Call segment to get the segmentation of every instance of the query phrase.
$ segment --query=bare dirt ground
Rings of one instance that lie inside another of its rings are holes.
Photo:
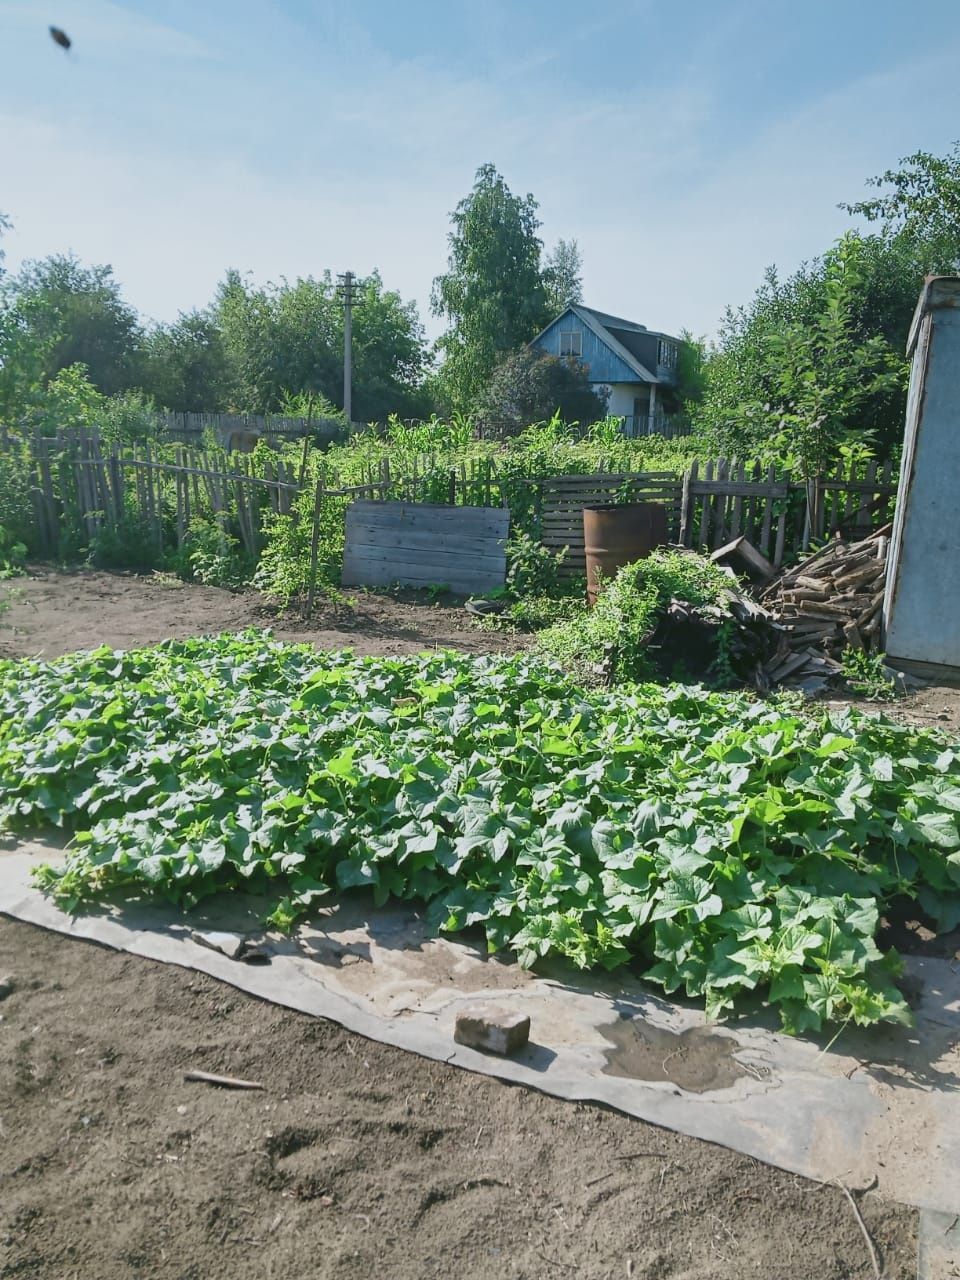
[[[0,978],[11,974],[13,991],[0,1001],[0,1277],[114,1280],[266,1280],[296,1277],[498,1280],[502,1277],[664,1280],[860,1280],[874,1274],[863,1237],[844,1194],[592,1105],[564,1103],[372,1043],[325,1022],[267,1005],[207,978],[0,919]],[[269,626],[281,637],[375,654],[409,652],[436,645],[484,653],[524,642],[471,628],[460,608],[361,594],[354,609],[323,607],[308,626],[273,617],[258,597],[123,575],[45,571],[15,584],[19,594],[0,622],[0,656],[49,656],[106,643],[119,647],[251,626]],[[866,1193],[857,1200],[883,1261],[885,1280],[916,1275],[916,1213]],[[897,710],[949,728],[960,726],[960,694],[925,690]],[[223,1092],[181,1079],[190,1066],[264,1081],[266,1093]]]
[[[590,1105],[566,1103],[363,1040],[330,1023],[264,1004],[208,978],[0,919],[0,974],[13,974],[14,990],[0,1005],[0,1277],[204,1280],[497,1278],[501,1277],[666,1280],[859,1280],[873,1275],[867,1249],[849,1204],[839,1189],[807,1182],[729,1152]],[[915,1213],[865,1194],[858,1201],[890,1280],[915,1276]],[[266,1092],[228,1092],[182,1081],[183,1070],[197,1067],[265,1082]]]
[[[414,653],[426,648],[453,648],[469,653],[507,652],[528,646],[529,637],[481,630],[473,625],[457,599],[428,604],[419,593],[388,595],[353,590],[350,606],[318,601],[312,620],[305,624],[293,613],[281,614],[261,596],[187,584],[167,576],[35,569],[29,577],[0,584],[0,596],[7,595],[11,606],[0,614],[0,657],[50,657],[103,644],[121,648],[250,627],[268,628],[281,639],[311,643],[326,650],[347,647],[368,655]],[[912,723],[931,725],[954,735],[960,733],[960,688],[925,687],[908,697],[881,704],[852,700],[854,705]],[[832,699],[830,705],[852,705],[850,700]]]
[[[523,637],[505,636],[475,628],[459,602],[428,604],[416,593],[389,595],[352,590],[351,605],[334,605],[319,599],[310,623],[301,622],[295,614],[282,615],[255,592],[237,593],[182,582],[168,576],[36,569],[29,576],[0,586],[8,595],[11,607],[0,616],[0,657],[50,657],[103,644],[123,648],[251,627],[270,628],[279,639],[308,642],[325,649],[350,647],[363,654],[401,654],[437,647],[472,652],[495,652],[522,647]]]

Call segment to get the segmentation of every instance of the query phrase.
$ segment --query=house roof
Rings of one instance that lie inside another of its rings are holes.
[[[647,327],[637,323],[599,311],[593,308],[588,308],[578,304],[572,309],[582,311],[588,311],[605,327],[610,327],[639,332],[648,332]]]
[[[612,350],[620,357],[637,376],[638,380],[649,383],[655,383],[659,381],[639,359],[635,351],[631,350],[633,335],[646,332],[643,327],[628,321],[620,321],[616,318],[576,304],[567,307]]]
[[[642,361],[642,339],[671,337],[632,321],[577,304],[571,304],[538,335],[534,342],[568,313],[574,314],[612,351],[627,365],[640,382],[656,383],[660,381]]]

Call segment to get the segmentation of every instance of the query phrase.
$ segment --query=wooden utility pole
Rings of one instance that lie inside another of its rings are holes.
[[[347,271],[338,277],[339,282],[338,289],[344,310],[344,374],[343,409],[349,426],[352,422],[352,309],[358,302],[356,294],[357,281],[353,272]]]

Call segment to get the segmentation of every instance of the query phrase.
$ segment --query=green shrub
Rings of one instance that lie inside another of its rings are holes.
[[[128,504],[119,523],[104,523],[90,540],[87,557],[89,563],[99,568],[112,569],[154,570],[162,566],[164,557],[162,548],[158,544],[154,530],[149,521],[143,518],[136,509]]]
[[[0,453],[0,526],[4,531],[9,544],[23,544],[29,553],[39,552],[39,535],[31,493],[34,482],[29,447],[25,444],[11,444],[10,448]]]
[[[221,522],[214,519],[195,518],[190,524],[182,546],[174,562],[181,575],[203,585],[238,590],[250,579],[251,567],[248,558],[243,553],[238,539],[228,533]]]
[[[15,540],[13,535],[0,523],[0,579],[18,576],[23,572],[27,556],[27,548],[25,544]]]
[[[605,586],[592,609],[583,604],[571,608],[569,616],[541,633],[536,646],[588,684],[601,679],[613,681],[649,679],[655,668],[645,646],[672,598],[698,605],[716,605],[730,585],[729,578],[710,562],[696,554],[664,549],[621,569],[616,578]]]
[[[566,556],[566,548],[558,555],[545,547],[528,533],[520,529],[510,537],[506,545],[507,570],[506,575],[506,587],[516,597],[549,596],[559,593],[564,588],[561,573]]]

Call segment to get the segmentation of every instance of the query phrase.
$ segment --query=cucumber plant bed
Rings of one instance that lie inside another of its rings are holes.
[[[272,924],[287,928],[321,899],[346,888],[370,888],[379,904],[395,897],[426,902],[435,928],[452,932],[481,925],[491,950],[513,952],[525,966],[558,955],[585,969],[631,965],[653,983],[703,1000],[710,1015],[768,1002],[790,1031],[909,1018],[894,951],[880,952],[875,939],[886,904],[911,899],[944,931],[960,921],[960,747],[933,733],[856,715],[809,718],[790,706],[673,685],[586,692],[557,669],[524,656],[469,658],[453,653],[366,659],[280,643],[253,631],[120,653],[106,648],[53,661],[0,663],[0,827],[28,832],[52,823],[75,832],[66,865],[40,871],[41,884],[69,908],[116,889],[157,894],[187,907],[216,890],[253,889],[273,896]]]

